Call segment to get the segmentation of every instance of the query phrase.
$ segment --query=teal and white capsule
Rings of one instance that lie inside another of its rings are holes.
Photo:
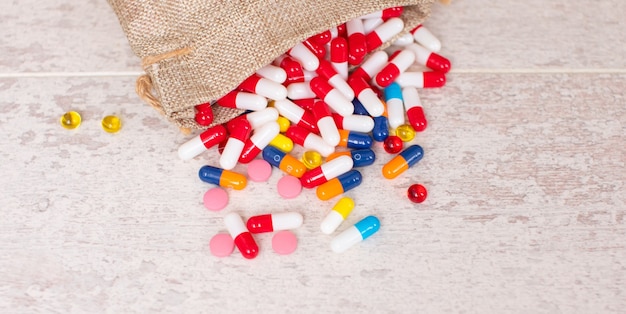
[[[378,218],[374,216],[367,216],[353,226],[347,229],[334,238],[331,242],[331,250],[337,253],[341,253],[358,243],[366,239],[377,232],[380,227],[380,222]]]

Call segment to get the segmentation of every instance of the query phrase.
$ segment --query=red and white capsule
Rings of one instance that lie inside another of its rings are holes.
[[[288,99],[277,101],[274,102],[274,106],[278,111],[280,115],[288,119],[293,124],[312,132],[318,132],[316,121],[312,113],[305,110]]]
[[[333,67],[340,76],[345,80],[348,76],[348,44],[347,40],[343,37],[337,37],[331,40],[330,47],[330,60]]]
[[[408,50],[401,50],[397,52],[376,76],[375,79],[376,84],[381,87],[387,87],[392,83],[415,62],[415,55],[412,51]]]
[[[356,65],[360,64],[367,53],[367,42],[366,37],[364,31],[363,23],[361,19],[356,18],[346,22],[346,27],[348,43],[348,63],[352,65]]]
[[[430,50],[434,52],[439,52],[441,48],[441,43],[438,38],[433,35],[428,29],[421,24],[418,24],[415,28],[410,31],[414,38],[416,42]]]
[[[388,56],[386,52],[382,51],[377,51],[369,56],[360,66],[353,71],[350,77],[354,77],[361,76],[367,82],[371,81],[372,78],[382,70],[388,61]]]
[[[350,156],[342,155],[306,172],[300,179],[303,187],[308,188],[312,188],[320,185],[349,171],[353,168],[353,161]]]
[[[363,115],[351,115],[344,117],[333,112],[332,116],[335,122],[336,127],[339,129],[353,131],[363,133],[368,133],[373,130],[374,126],[374,121],[371,116]]]
[[[351,101],[344,96],[340,91],[334,88],[324,79],[319,77],[316,77],[311,80],[310,85],[311,90],[315,93],[315,95],[321,99],[336,112],[344,116],[352,114],[354,110],[354,107]]]
[[[292,212],[286,212],[284,213],[278,213],[259,215],[253,216],[249,218],[246,224],[248,230],[252,233],[261,233],[278,231],[283,230],[287,230],[299,228],[303,222],[303,217],[300,213]]]
[[[418,44],[414,43],[407,46],[406,49],[412,50],[416,57],[416,63],[423,65],[435,71],[446,73],[450,70],[451,66],[450,61],[446,58],[436,53],[429,50]]]
[[[183,160],[188,160],[192,159],[197,156],[222,142],[227,138],[227,133],[226,128],[222,125],[216,125],[204,131],[200,134],[180,146],[178,150],[178,156]]]
[[[371,117],[378,117],[382,115],[385,109],[384,105],[377,95],[366,81],[361,77],[350,77],[349,83],[356,95],[356,97],[367,111]]]
[[[413,37],[410,33],[407,33],[397,38],[392,44],[393,46],[400,47],[405,47],[415,43],[415,41]]]
[[[268,79],[274,82],[282,84],[286,81],[287,77],[286,71],[280,67],[275,65],[269,64],[257,70],[255,73],[261,77]]]
[[[326,30],[326,31],[319,33],[310,37],[310,39],[319,44],[322,45],[328,44],[331,40],[332,39],[332,35],[331,30]]]
[[[444,73],[438,72],[405,72],[396,78],[396,82],[402,87],[406,87],[410,86],[420,88],[435,88],[444,86],[446,82],[446,77]]]
[[[255,111],[260,110],[267,107],[267,99],[263,96],[252,93],[236,91],[232,91],[227,94],[215,102],[222,107],[242,109]]]
[[[287,53],[289,55],[298,61],[299,61],[302,66],[305,70],[311,71],[315,71],[319,65],[319,58],[308,48],[302,43],[297,43],[294,47],[290,49]]]
[[[307,130],[298,126],[290,126],[286,132],[285,135],[291,139],[295,143],[302,146],[306,149],[317,151],[319,153],[323,156],[326,157],[334,152],[335,148],[327,144],[320,136],[310,132]]]
[[[252,259],[257,256],[259,251],[258,246],[251,233],[247,229],[241,217],[236,213],[228,213],[224,218],[224,223],[229,233],[233,239],[234,243],[241,253],[244,258],[248,259]]]
[[[268,107],[259,111],[255,111],[245,114],[241,115],[237,117],[233,118],[233,120],[238,119],[244,119],[249,122],[252,129],[256,129],[265,124],[272,121],[276,121],[278,118],[278,111],[274,108]]]
[[[236,165],[240,155],[242,153],[245,143],[249,137],[252,129],[250,123],[244,119],[233,119],[227,123],[227,128],[230,135],[223,150],[219,160],[220,166],[227,171],[233,169]]]
[[[310,82],[298,82],[296,83],[292,83],[287,86],[287,92],[288,98],[292,100],[307,99],[313,98],[317,97],[310,86]]]
[[[320,65],[316,71],[319,76],[327,80],[329,84],[341,92],[348,100],[352,100],[355,97],[354,92],[345,80],[338,73],[332,66],[331,62],[324,60],[320,60]]]
[[[310,50],[318,59],[324,58],[326,54],[326,50],[324,45],[318,43],[310,38],[308,38],[301,43]]]
[[[313,116],[315,117],[320,134],[326,143],[332,146],[337,146],[340,141],[340,135],[336,125],[333,119],[330,111],[326,104],[322,101],[317,101],[313,107]]]
[[[259,76],[254,74],[244,80],[238,87],[240,89],[247,92],[254,93],[261,96],[271,99],[276,100],[285,99],[287,96],[287,89],[282,85],[273,81]]]
[[[239,162],[246,164],[250,162],[280,133],[280,127],[278,123],[274,121],[267,123],[256,130],[245,143],[241,153],[239,157]]]
[[[367,19],[363,19],[363,22],[364,32],[366,35],[370,33],[385,22],[382,18],[369,18]]]
[[[419,132],[424,131],[427,126],[427,121],[423,109],[422,105],[417,89],[414,87],[406,87],[402,89],[403,100],[406,112],[409,122],[415,131]]]
[[[302,66],[299,62],[287,55],[283,55],[274,60],[274,64],[278,66],[284,70],[286,74],[286,80],[284,81],[284,85],[288,85],[292,83],[299,82],[304,82],[304,75]]]
[[[404,23],[402,19],[395,17],[391,18],[368,34],[366,37],[367,51],[370,52],[378,48],[385,42],[389,41],[393,37],[400,33],[404,28]]]

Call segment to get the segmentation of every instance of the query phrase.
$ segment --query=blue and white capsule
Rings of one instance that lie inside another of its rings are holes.
[[[380,230],[380,222],[378,218],[374,216],[367,216],[353,226],[347,229],[334,238],[331,242],[331,250],[337,253],[341,253],[347,250],[356,244],[368,238]]]
[[[389,127],[392,129],[394,129],[401,125],[405,123],[405,113],[403,97],[402,93],[402,89],[399,84],[394,82],[388,86],[384,90],[384,96],[387,107],[387,115]]]

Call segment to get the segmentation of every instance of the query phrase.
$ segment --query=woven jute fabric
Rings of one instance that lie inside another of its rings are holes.
[[[194,122],[194,106],[220,98],[261,67],[266,65],[302,40],[359,16],[390,7],[405,6],[403,17],[407,31],[425,19],[434,0],[389,1],[315,0],[237,0],[225,1],[203,0],[107,0],[115,12],[135,54],[141,58],[146,74],[137,80],[137,90],[141,97],[181,128],[203,128]],[[214,106],[214,124],[225,122],[242,111]]]

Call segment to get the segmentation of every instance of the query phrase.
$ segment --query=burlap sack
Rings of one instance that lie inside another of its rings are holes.
[[[184,131],[202,127],[194,122],[194,106],[220,98],[261,67],[268,64],[274,59],[302,40],[359,16],[393,6],[406,6],[403,16],[406,32],[426,18],[434,0],[412,0],[408,1],[388,0],[366,0],[362,1],[342,0],[268,0],[261,1],[245,0],[218,1],[213,0],[108,0],[115,12],[135,54],[140,57],[146,74],[138,78],[136,89],[140,96]],[[213,124],[223,123],[240,113],[240,110],[212,106],[215,118]]]

